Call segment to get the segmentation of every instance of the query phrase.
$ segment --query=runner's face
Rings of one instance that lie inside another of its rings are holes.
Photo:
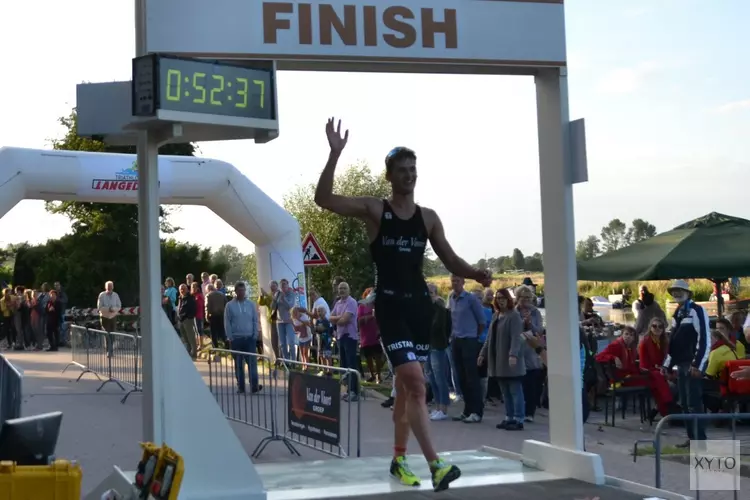
[[[388,179],[391,183],[393,192],[396,194],[411,194],[414,190],[417,178],[416,160],[412,159],[402,159],[394,162],[393,168],[388,176]]]

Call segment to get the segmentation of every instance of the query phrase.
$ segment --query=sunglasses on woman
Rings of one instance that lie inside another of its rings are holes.
[[[657,323],[653,324],[652,323],[651,327],[656,329],[663,330],[665,328],[663,324],[655,324]]]

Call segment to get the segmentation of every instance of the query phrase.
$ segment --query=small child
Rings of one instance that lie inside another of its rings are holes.
[[[295,306],[292,309],[291,313],[295,330],[298,336],[299,348],[299,357],[304,369],[306,370],[309,359],[310,348],[312,344],[313,336],[311,330],[311,322],[307,314],[302,313],[301,309]]]
[[[318,336],[319,342],[319,347],[318,351],[319,355],[319,364],[326,366],[332,366],[332,339],[333,335],[330,321],[326,316],[326,311],[324,307],[318,307],[316,311],[317,313],[317,318],[315,322],[315,331]],[[330,371],[326,369],[325,374],[330,377],[332,375]]]

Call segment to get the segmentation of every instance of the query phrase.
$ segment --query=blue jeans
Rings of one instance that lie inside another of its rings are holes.
[[[678,372],[678,376],[677,383],[679,395],[679,400],[683,413],[688,414],[699,414],[703,413],[703,382],[702,378],[696,378],[690,375],[690,370],[691,364],[677,364]],[[706,440],[705,425],[705,421],[701,420],[697,420],[697,436],[694,435],[695,425],[695,421],[685,421],[688,438],[692,440]]]
[[[428,375],[428,379],[433,392],[433,396],[435,403],[442,406],[446,406],[450,403],[449,382],[449,349],[440,350],[436,349],[430,351],[428,362],[429,366]]]
[[[519,423],[523,423],[525,415],[525,403],[521,378],[500,378],[499,383],[505,403],[506,421],[515,421]]]
[[[285,359],[293,361],[297,361],[297,337],[292,323],[277,323],[278,336],[280,345],[280,350],[281,356]]]
[[[258,389],[258,376],[257,357],[243,354],[234,354],[235,374],[239,391],[244,391],[246,382],[244,365],[247,364],[250,377],[251,386],[253,390]],[[256,337],[236,337],[231,340],[231,350],[250,353],[255,353],[256,345]]]
[[[447,352],[449,368],[448,373],[448,377],[449,389],[453,391],[459,397],[463,397],[460,384],[453,357],[452,350],[451,346],[449,345]]]
[[[338,341],[339,347],[340,367],[359,371],[357,364],[358,359],[357,354],[358,341],[347,336],[343,336]],[[346,375],[352,377],[352,379],[349,383],[347,390],[356,394],[359,392],[358,383],[358,378],[350,372]]]

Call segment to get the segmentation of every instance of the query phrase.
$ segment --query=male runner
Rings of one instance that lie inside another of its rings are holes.
[[[420,361],[425,361],[430,348],[429,335],[433,308],[422,272],[423,258],[428,239],[438,256],[449,271],[457,275],[476,280],[486,286],[491,283],[491,273],[472,267],[456,255],[446,239],[441,221],[433,210],[415,205],[414,188],[417,177],[415,152],[406,148],[395,148],[386,155],[386,178],[392,185],[392,199],[383,200],[372,197],[349,197],[333,194],[334,174],[337,162],[348,140],[348,130],[341,136],[341,121],[334,129],[334,119],[330,118],[325,126],[330,149],[329,158],[317,185],[314,201],[321,207],[343,216],[356,217],[365,222],[375,269],[375,313],[385,348],[396,375],[396,396],[393,411],[395,431],[394,456],[390,469],[391,475],[405,485],[420,486],[420,480],[408,467],[405,457],[410,428],[412,430],[429,465],[434,491],[442,491],[461,475],[458,467],[446,463],[437,455],[429,435],[429,421],[425,398],[425,380]]]

